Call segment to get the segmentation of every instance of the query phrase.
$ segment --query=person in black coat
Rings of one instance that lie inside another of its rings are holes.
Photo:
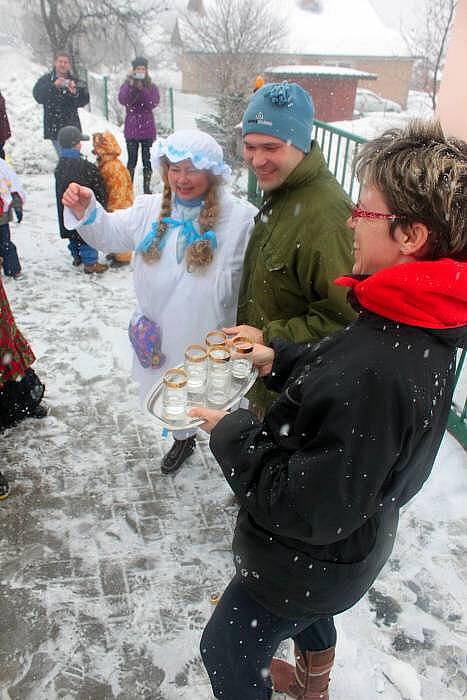
[[[59,131],[62,127],[70,125],[75,126],[81,131],[81,125],[78,113],[78,108],[87,105],[89,101],[89,93],[86,84],[78,79],[72,74],[70,56],[65,52],[58,52],[55,57],[53,70],[39,78],[33,89],[33,95],[35,100],[44,107],[44,139],[50,139],[59,157],[60,155],[57,137]]]
[[[56,194],[57,211],[61,238],[69,239],[68,247],[73,258],[73,265],[78,266],[83,262],[85,274],[101,273],[108,269],[108,265],[98,263],[98,251],[85,243],[77,231],[70,231],[64,227],[62,198],[65,191],[73,181],[92,189],[101,206],[106,207],[106,192],[104,183],[97,167],[81,156],[81,141],[89,140],[89,136],[83,134],[75,126],[65,126],[58,132],[58,140],[61,154],[55,170]]]
[[[354,207],[348,222],[354,233],[354,265],[352,273],[335,281],[350,288],[349,297],[359,316],[349,327],[314,345],[297,345],[278,338],[268,347],[255,345],[254,361],[269,388],[281,393],[261,422],[245,409],[230,414],[197,407],[190,414],[205,419],[204,429],[211,433],[210,447],[241,505],[232,544],[237,575],[228,586],[204,632],[200,649],[216,697],[225,700],[265,700],[271,697],[271,687],[300,700],[327,699],[336,638],[333,616],[353,606],[368,591],[393,549],[401,508],[418,492],[430,473],[447,424],[455,380],[456,348],[467,346],[467,144],[445,137],[438,122],[413,122],[404,130],[391,130],[364,146],[357,158],[357,173],[363,188],[358,206]],[[280,641],[289,637],[294,639],[296,667],[273,657]]]

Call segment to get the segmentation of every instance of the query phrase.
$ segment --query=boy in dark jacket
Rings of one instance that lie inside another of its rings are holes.
[[[106,198],[105,187],[101,176],[96,166],[82,157],[80,152],[82,141],[89,140],[89,136],[83,135],[78,128],[71,126],[65,126],[58,133],[58,141],[61,151],[59,161],[55,170],[57,210],[61,237],[69,239],[68,247],[73,258],[73,265],[78,266],[83,262],[85,274],[103,273],[109,266],[98,262],[98,251],[85,243],[76,231],[69,231],[64,227],[62,196],[71,182],[76,182],[92,189],[97,199],[102,206],[106,207]]]
[[[363,189],[347,223],[354,233],[354,264],[352,272],[335,282],[350,289],[349,298],[359,316],[349,327],[314,345],[273,340],[269,346],[255,345],[254,360],[269,388],[281,393],[260,421],[243,409],[230,414],[203,408],[191,409],[191,415],[205,419],[204,428],[211,433],[210,446],[241,505],[232,545],[237,573],[226,590],[204,632],[200,647],[216,699],[269,700],[273,681],[275,690],[298,700],[329,700],[328,687],[336,639],[333,616],[353,606],[369,589],[392,552],[401,508],[420,490],[430,473],[447,424],[455,380],[456,349],[467,345],[467,144],[445,137],[438,122],[413,122],[404,130],[391,130],[364,146],[357,158],[357,174]],[[272,657],[281,640],[294,639],[296,667]]]

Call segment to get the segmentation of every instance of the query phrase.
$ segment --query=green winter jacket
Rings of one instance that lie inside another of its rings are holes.
[[[245,258],[238,307],[238,324],[247,324],[263,330],[265,345],[276,337],[297,342],[315,342],[343,327],[356,316],[346,301],[346,291],[334,285],[332,281],[342,274],[351,272],[353,264],[352,247],[352,234],[345,224],[350,212],[350,201],[327,167],[318,144],[314,142],[310,151],[279,188],[269,193],[255,219],[256,224],[249,242]],[[259,407],[265,409],[274,397],[259,380],[247,397]]]

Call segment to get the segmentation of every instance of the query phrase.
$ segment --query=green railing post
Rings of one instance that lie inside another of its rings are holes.
[[[172,131],[174,131],[175,127],[174,118],[174,91],[172,87],[169,87],[169,98],[170,120],[170,126]]]
[[[467,396],[464,401],[463,407],[456,408],[455,402],[453,402],[448,421],[448,429],[459,441],[467,449]],[[464,367],[467,354],[467,350],[463,350],[457,363],[455,379],[455,386],[457,386]]]
[[[87,68],[83,67],[80,67],[78,71],[78,79],[79,79],[85,82],[88,88],[90,98],[88,103],[85,108],[90,112],[92,111],[91,106],[91,92],[89,88],[89,77]]]
[[[247,196],[249,202],[259,207],[262,199],[261,193],[258,189],[258,185],[256,175],[255,177],[254,171],[248,168]]]
[[[109,79],[108,76],[104,75],[103,77],[104,95],[104,115],[107,121],[109,118],[109,98],[108,83]]]
[[[334,167],[333,173],[337,180],[338,174],[338,169],[340,156],[340,152],[342,137],[342,135],[338,135],[337,149]]]

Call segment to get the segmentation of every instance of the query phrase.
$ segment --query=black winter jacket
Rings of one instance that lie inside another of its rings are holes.
[[[466,345],[467,326],[459,327],[459,317],[445,328],[422,327],[392,320],[360,307],[360,317],[347,328],[315,345],[299,345],[280,340],[272,343],[277,355],[266,384],[270,389],[281,392],[260,424],[248,411],[240,410],[223,418],[212,432],[210,446],[241,505],[233,542],[234,559],[238,575],[252,596],[266,608],[285,618],[337,613],[351,607],[368,590],[392,551],[400,508],[418,492],[430,472],[446,427],[453,390],[456,347]],[[467,264],[449,262],[454,304],[460,305],[464,325],[467,321]],[[420,286],[420,262],[401,265],[406,276],[413,275],[413,287]],[[433,285],[428,284],[426,297],[433,305]],[[391,297],[391,284],[397,284],[388,273],[385,280]],[[450,287],[444,278],[439,288]],[[454,276],[462,269],[458,283]],[[413,292],[408,283],[407,298]]]
[[[80,239],[79,234],[74,230],[70,231],[64,227],[62,197],[69,184],[74,182],[92,189],[98,202],[105,208],[106,206],[106,192],[104,183],[97,167],[82,157],[75,158],[61,156],[55,170],[56,194],[57,212],[61,238],[69,238]]]
[[[77,86],[77,91],[74,95],[65,87],[59,89],[53,84],[57,78],[55,70],[40,77],[33,88],[33,95],[35,100],[44,107],[44,139],[56,140],[58,132],[63,126],[75,126],[81,130],[81,125],[77,109],[89,104],[89,93],[86,84],[69,74],[66,78],[74,80]]]

